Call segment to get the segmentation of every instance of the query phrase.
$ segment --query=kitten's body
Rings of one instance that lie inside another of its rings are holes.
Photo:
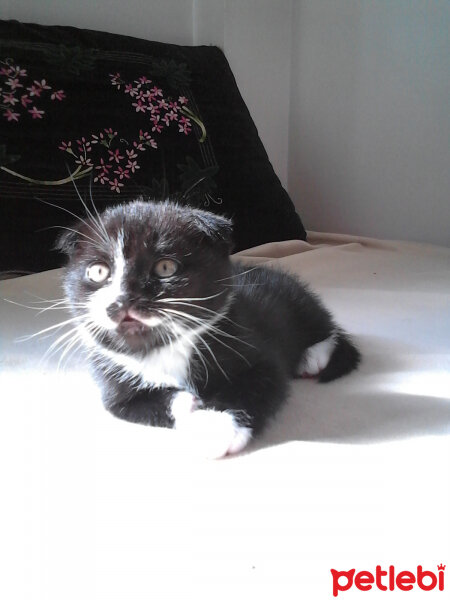
[[[67,294],[79,319],[79,332],[90,351],[90,362],[102,389],[104,405],[116,416],[135,422],[180,429],[207,455],[220,456],[241,450],[253,435],[261,431],[286,398],[288,379],[300,375],[318,376],[319,381],[325,382],[345,374],[355,368],[359,360],[358,352],[316,297],[292,276],[262,267],[249,268],[229,260],[231,226],[229,221],[206,212],[166,203],[137,202],[105,211],[100,219],[93,219],[61,237],[60,246],[70,257],[65,280]]]

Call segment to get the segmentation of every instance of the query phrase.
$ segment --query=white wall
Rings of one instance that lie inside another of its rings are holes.
[[[292,94],[290,119],[289,190],[308,229],[356,233],[380,237],[427,241],[450,245],[450,48],[449,44],[450,2],[443,0],[296,0],[294,8],[294,26],[292,68]]]
[[[159,41],[167,41],[180,44],[192,44],[192,14],[193,0],[5,0],[0,0],[0,15],[2,19],[14,19],[24,22],[32,22],[47,25],[67,25],[89,29],[93,29]]]

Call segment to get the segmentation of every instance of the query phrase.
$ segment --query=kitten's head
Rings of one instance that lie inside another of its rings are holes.
[[[228,219],[200,210],[179,206],[171,202],[155,203],[140,200],[108,209],[100,216],[92,214],[60,237],[56,246],[69,256],[65,279],[65,289],[73,310],[79,321],[79,329],[93,342],[120,351],[142,353],[166,344],[206,325],[225,309],[230,299],[230,271],[231,223]]]

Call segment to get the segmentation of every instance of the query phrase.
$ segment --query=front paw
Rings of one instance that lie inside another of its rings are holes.
[[[197,397],[190,392],[185,390],[180,390],[175,392],[171,400],[170,412],[177,429],[189,416],[192,413],[196,410],[201,407],[202,403]]]
[[[232,412],[199,409],[190,413],[188,417],[176,422],[176,428],[184,438],[184,442],[195,455],[211,459],[217,459],[229,454],[234,454],[241,451],[247,444],[251,438],[251,429],[238,423]]]

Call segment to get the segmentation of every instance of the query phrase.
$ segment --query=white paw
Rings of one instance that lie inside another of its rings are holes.
[[[201,401],[196,396],[189,392],[183,390],[181,391],[177,391],[173,396],[171,402],[171,414],[175,422],[176,428],[180,424],[195,410],[201,406]]]
[[[300,363],[298,370],[299,374],[305,377],[315,377],[327,366],[335,345],[335,339],[333,335],[320,342],[309,347],[305,352]]]
[[[183,437],[183,441],[195,455],[212,459],[239,452],[247,445],[251,437],[251,429],[238,424],[232,413],[212,410],[195,410],[186,418],[176,422],[176,428]]]

